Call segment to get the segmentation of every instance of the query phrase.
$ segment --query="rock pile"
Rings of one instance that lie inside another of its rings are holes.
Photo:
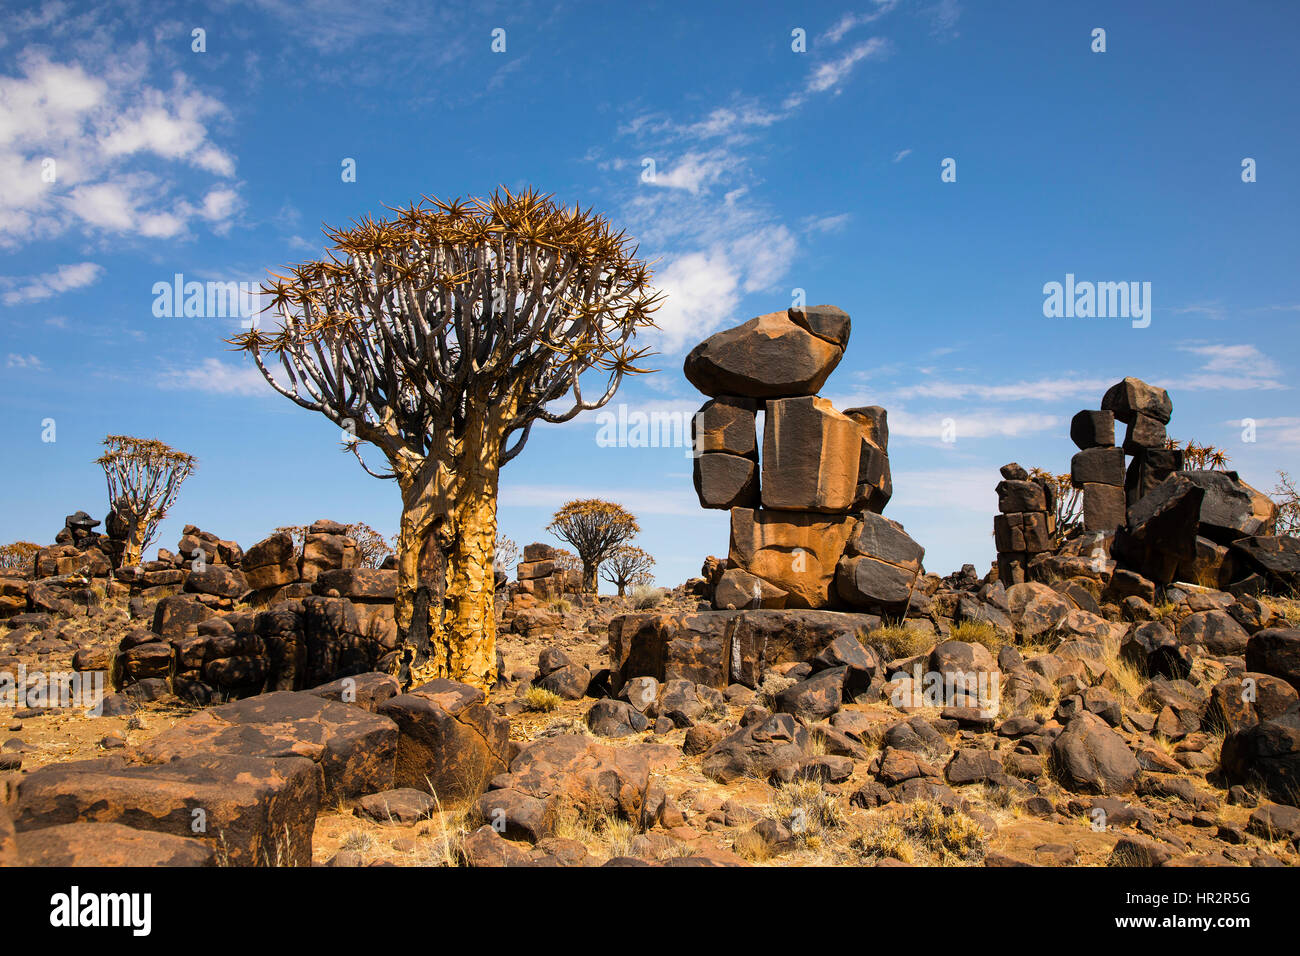
[[[694,482],[701,506],[731,512],[729,559],[710,582],[715,608],[842,608],[904,613],[919,575],[924,552],[897,523],[880,516],[892,494],[886,411],[878,405],[839,412],[816,394],[842,358],[850,336],[850,316],[834,306],[822,305],[766,314],[712,336],[691,350],[683,365],[687,379],[710,398],[693,419]],[[757,413],[764,414],[761,456],[756,435]]]
[[[1129,376],[1106,391],[1099,410],[1081,410],[1071,421],[1070,436],[1080,450],[1071,461],[1071,484],[1082,492],[1082,522],[1071,543],[1058,550],[1053,543],[1055,503],[1049,481],[1038,482],[1045,495],[1039,495],[1019,465],[1004,465],[998,489],[1000,513],[994,523],[1000,579],[1008,585],[1044,575],[1033,572],[1034,563],[1058,573],[1062,565],[1051,560],[1055,551],[1081,552],[1103,566],[1114,560],[1121,572],[1131,572],[1158,586],[1178,581],[1239,594],[1285,592],[1300,583],[1300,539],[1273,536],[1277,508],[1269,498],[1240,479],[1236,471],[1186,470],[1184,451],[1168,446],[1166,427],[1172,416],[1172,401],[1166,391]],[[1126,425],[1122,444],[1116,445],[1115,422]]]

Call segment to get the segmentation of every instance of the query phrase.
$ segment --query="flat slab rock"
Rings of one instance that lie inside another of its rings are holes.
[[[20,779],[12,817],[20,838],[23,833],[84,821],[110,823],[187,838],[200,837],[217,851],[222,863],[235,866],[280,865],[310,866],[313,830],[320,803],[317,767],[305,757],[253,757],[234,754],[208,754],[183,757],[161,765],[129,764],[121,757],[48,765]]]
[[[359,802],[358,807],[362,815],[383,824],[394,826],[412,826],[420,821],[428,818],[438,805],[436,800],[428,793],[411,788],[400,788],[365,796]]]
[[[16,842],[21,865],[39,867],[202,867],[215,866],[217,855],[213,847],[197,839],[144,830],[109,822],[80,822],[49,827],[19,834]]]
[[[319,767],[323,800],[328,803],[392,788],[398,737],[397,725],[387,718],[350,705],[304,693],[281,691],[252,697],[206,710],[173,726],[137,749],[138,759],[148,763],[160,763],[195,754],[229,754],[256,757],[300,756],[311,760]]]

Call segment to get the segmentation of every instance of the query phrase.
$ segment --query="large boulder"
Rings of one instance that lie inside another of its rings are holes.
[[[14,810],[14,823],[20,833],[87,821],[110,823],[187,838],[198,837],[216,850],[221,863],[237,866],[311,865],[312,835],[321,799],[316,768],[311,761],[295,755],[275,758],[219,753],[190,754],[160,765],[128,764],[119,757],[49,765],[20,778]]]
[[[273,758],[290,755],[309,758],[316,767],[322,799],[329,803],[393,787],[394,760],[398,744],[398,729],[391,720],[351,705],[312,695],[281,691],[253,697],[205,710],[174,725],[138,747],[140,760],[162,764],[196,754],[236,757]]]
[[[862,444],[861,428],[852,419],[836,411],[827,399],[809,397],[767,400],[765,407],[763,450],[761,461],[761,495],[763,506],[768,509],[838,513],[851,508],[857,493],[859,456]]]
[[[1220,757],[1221,771],[1226,783],[1260,787],[1273,800],[1295,806],[1300,798],[1300,704],[1294,704],[1284,714],[1230,734],[1224,739]]]
[[[650,783],[650,768],[645,758],[633,749],[612,747],[580,735],[564,735],[540,740],[528,746],[511,762],[508,774],[493,780],[493,790],[513,790],[539,800],[558,796],[561,802],[589,819],[605,815],[640,821]]]
[[[1122,738],[1099,717],[1086,711],[1071,719],[1065,730],[1052,742],[1052,755],[1063,785],[1076,792],[1109,795],[1133,792],[1141,770],[1139,763]]]
[[[1248,670],[1268,674],[1286,681],[1293,687],[1300,691],[1300,629],[1290,628],[1266,628],[1258,631],[1249,638],[1245,646],[1245,661]]]
[[[838,596],[850,606],[896,612],[906,608],[922,568],[924,549],[911,538],[900,524],[875,513],[867,512],[861,514],[852,534],[846,542],[844,554],[837,566],[836,587]]]
[[[734,328],[716,333],[695,347],[688,355],[684,364],[685,377],[700,391],[712,397],[732,395],[758,399],[776,398],[816,394],[842,357],[844,349],[796,325],[785,311],[758,316]]]
[[[759,468],[752,459],[722,452],[709,452],[696,457],[693,464],[693,481],[701,508],[727,510],[738,507],[756,507],[759,503]]]
[[[185,580],[184,592],[210,595],[235,600],[249,592],[249,585],[243,573],[224,565],[209,565],[202,570],[192,570]]]
[[[344,533],[347,527],[339,523],[326,520],[319,520],[308,527],[304,540],[303,550],[299,563],[299,577],[301,581],[314,582],[322,571],[356,568],[359,558],[356,541]]]
[[[173,640],[185,637],[191,627],[197,628],[199,623],[214,616],[216,612],[190,595],[175,595],[162,598],[155,607],[151,630],[163,640]]]
[[[245,552],[241,566],[249,587],[255,590],[284,586],[297,580],[298,573],[296,552],[292,536],[286,532],[279,532],[254,544]]]
[[[1127,528],[1117,531],[1111,554],[1155,582],[1165,584],[1172,582],[1181,563],[1195,559],[1198,521],[1205,489],[1180,474],[1170,476],[1129,508]]]
[[[1246,631],[1231,615],[1221,610],[1195,612],[1183,619],[1178,628],[1178,639],[1183,644],[1218,656],[1239,656],[1245,653],[1250,636]]]
[[[777,713],[764,720],[739,729],[714,745],[706,754],[702,765],[703,775],[719,783],[729,783],[742,777],[765,779],[774,771],[796,764],[808,754],[810,740],[808,732],[792,714]]]
[[[1233,542],[1231,551],[1261,577],[1269,590],[1285,594],[1300,590],[1300,538],[1289,536],[1256,535],[1241,538]]]
[[[1204,493],[1199,514],[1199,534],[1226,546],[1239,538],[1262,533],[1272,524],[1272,508],[1257,515],[1259,493],[1238,479],[1236,473],[1214,470],[1182,471],[1182,476],[1202,489]]]
[[[1115,417],[1112,410],[1085,410],[1077,413],[1071,421],[1070,430],[1071,440],[1082,450],[1099,447],[1106,447],[1115,445]]]
[[[1006,588],[1007,613],[1016,631],[1025,642],[1030,642],[1037,637],[1054,632],[1070,612],[1076,609],[1072,601],[1047,585],[1037,582],[1022,582]]]
[[[713,602],[715,607],[721,610],[729,609],[762,608],[779,609],[784,607],[788,596],[785,591],[766,581],[739,568],[732,568],[724,571],[715,586]]]
[[[734,508],[731,512],[731,532],[729,563],[774,584],[788,593],[786,606],[790,608],[826,608],[834,603],[833,589],[837,563],[858,519],[852,515],[826,515],[809,512],[781,511],[762,509]]]
[[[396,786],[435,792],[444,806],[456,806],[477,798],[495,775],[505,772],[509,722],[484,701],[484,694],[475,688],[445,679],[437,679],[388,700],[378,706],[377,713],[395,723],[399,732],[394,779]]]
[[[1115,421],[1131,425],[1139,414],[1147,416],[1163,424],[1168,424],[1172,414],[1172,402],[1166,390],[1154,387],[1136,378],[1128,377],[1108,389],[1102,400],[1102,410],[1113,412]]]

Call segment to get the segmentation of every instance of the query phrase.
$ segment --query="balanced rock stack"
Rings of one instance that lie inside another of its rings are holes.
[[[1003,480],[996,485],[999,513],[993,521],[1000,579],[1007,585],[1025,582],[1029,562],[1035,555],[1051,550],[1055,531],[1056,509],[1056,490],[1046,478],[1031,478],[1027,471],[1017,463],[1009,463],[1000,469]]]
[[[1082,532],[1086,537],[1086,552],[1160,585],[1182,582],[1242,594],[1269,590],[1285,592],[1300,583],[1300,539],[1275,535],[1276,507],[1268,497],[1241,480],[1235,470],[1186,470],[1185,451],[1171,446],[1165,429],[1173,414],[1169,392],[1129,376],[1107,390],[1098,410],[1081,410],[1071,421],[1070,436],[1080,450],[1071,461],[1071,484],[1082,491]],[[999,576],[1007,586],[1034,576],[1034,557],[1053,550],[1055,504],[1050,484],[1044,481],[1042,501],[1018,465],[1007,465],[998,488],[1000,513],[995,520]],[[1116,446],[1116,422],[1126,426],[1122,442]]]
[[[562,569],[557,563],[558,549],[544,543],[533,543],[524,546],[523,561],[517,565],[518,591],[532,595],[539,599],[557,598],[581,589],[581,572]]]
[[[731,511],[729,562],[713,587],[716,608],[868,608],[897,613],[906,609],[925,553],[896,523],[880,516],[892,494],[886,411],[876,406],[838,411],[816,394],[841,360],[850,335],[850,317],[836,306],[824,305],[765,314],[711,336],[688,353],[684,367],[686,378],[710,399],[693,419],[694,483],[702,507]],[[756,433],[757,412],[764,412],[761,456]]]

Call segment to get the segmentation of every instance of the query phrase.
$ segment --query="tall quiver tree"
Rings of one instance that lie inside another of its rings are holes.
[[[182,483],[194,472],[197,463],[192,456],[175,450],[159,440],[110,435],[102,442],[107,451],[95,462],[103,467],[107,481],[111,524],[120,522],[126,533],[119,567],[135,567],[141,563],[144,551],[156,538],[158,525],[174,503]]]
[[[274,333],[255,328],[229,341],[249,354],[273,388],[303,407],[320,412],[348,432],[347,445],[369,474],[398,482],[403,506],[398,539],[396,613],[401,642],[400,676],[406,684],[444,676],[486,688],[496,679],[492,573],[499,469],[520,453],[535,421],[562,422],[607,403],[644,353],[630,345],[638,329],[650,326],[659,297],[649,290],[650,272],[631,241],[593,212],[564,208],[531,190],[516,196],[502,189],[486,199],[443,201],[426,197],[384,221],[367,218],[347,229],[326,231],[333,244],[325,259],[297,266],[264,287],[280,325]],[[388,470],[373,471],[362,458],[359,443],[373,444],[387,460]],[[598,397],[585,399],[580,381],[585,372],[601,378]],[[268,356],[283,369],[286,385],[267,367]]]

